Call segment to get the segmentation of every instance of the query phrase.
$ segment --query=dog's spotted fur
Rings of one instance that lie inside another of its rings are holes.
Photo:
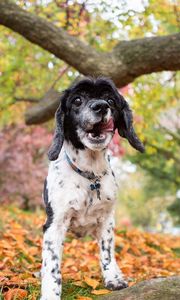
[[[119,134],[128,139],[131,145],[142,152],[143,146],[137,137],[132,126],[132,115],[127,103],[117,91],[113,83],[109,80],[103,78],[93,79],[87,78],[74,85],[66,91],[62,97],[60,105],[56,113],[56,129],[53,144],[49,152],[49,157],[51,161],[47,178],[44,185],[44,201],[46,206],[47,220],[44,226],[44,236],[42,258],[42,281],[41,300],[58,300],[60,297],[62,283],[60,269],[64,239],[66,234],[67,230],[71,230],[78,237],[82,237],[86,235],[90,235],[97,239],[100,250],[100,262],[105,284],[106,287],[113,290],[128,287],[116,262],[114,252],[114,210],[116,187],[115,178],[110,166],[106,150],[107,146],[113,135],[115,128],[118,128]],[[74,164],[83,171],[92,173],[99,178],[100,183],[100,187],[99,191],[90,189],[90,180],[82,176],[74,171],[65,156],[65,152]],[[92,142],[89,138],[89,130],[96,133],[99,139],[100,134],[105,131],[105,138],[100,142]],[[94,110],[95,103],[102,103],[104,106],[110,97],[114,101],[112,106],[107,105],[107,107],[99,111],[96,105]],[[103,124],[110,124],[110,119],[113,120],[114,128],[109,132],[111,125],[107,125],[108,129],[104,130]],[[79,108],[78,102],[77,98],[81,98],[81,104]]]

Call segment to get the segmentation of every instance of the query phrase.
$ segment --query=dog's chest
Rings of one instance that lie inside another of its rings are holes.
[[[106,220],[108,214],[112,211],[115,200],[116,188],[115,180],[110,167],[106,168],[106,172],[99,180],[100,185],[98,189],[92,189],[91,186],[94,182],[85,178],[78,174],[65,162],[62,160],[60,165],[53,164],[50,168],[48,179],[48,186],[49,192],[52,196],[52,205],[54,213],[58,219],[66,218],[70,220],[70,230],[80,237],[89,234],[94,236],[95,235],[96,228]]]
[[[115,200],[115,191],[116,191],[114,179],[112,176],[106,176],[100,180],[100,185],[99,189],[91,190],[90,186],[91,182],[84,181],[84,183],[81,183],[81,187],[79,192],[79,196],[77,200],[71,202],[70,205],[71,205],[70,210],[72,212],[72,216],[70,226],[70,230],[80,237],[88,234],[92,235],[96,235],[95,232],[97,228],[101,224],[106,220],[107,216],[112,210]]]

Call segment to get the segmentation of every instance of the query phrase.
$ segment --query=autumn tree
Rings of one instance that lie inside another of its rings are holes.
[[[144,36],[136,39],[131,39],[131,34],[124,40],[121,33],[117,39],[118,30],[113,28],[114,24],[110,21],[105,21],[108,33],[110,41],[103,50],[100,45],[103,41],[103,36],[104,32],[101,33],[101,19],[98,25],[99,28],[95,35],[89,34],[90,30],[90,18],[93,19],[90,13],[86,7],[89,1],[73,1],[70,6],[67,1],[48,1],[48,4],[39,4],[38,1],[19,1],[1,0],[0,5],[0,24],[19,34],[32,43],[39,46],[47,51],[76,70],[81,74],[86,75],[103,75],[111,77],[119,88],[132,82],[138,77],[142,75],[166,70],[175,71],[180,68],[180,34],[174,30],[174,34],[151,36],[151,37]],[[26,115],[26,122],[29,124],[42,122],[51,118],[58,104],[57,97],[52,91],[52,102],[50,94],[41,101],[30,111]],[[140,18],[137,21],[137,15],[134,20],[141,29],[143,34],[143,26],[147,27],[152,27],[156,25],[156,20],[152,21],[156,13],[152,11],[156,2],[150,1],[145,9],[145,19]],[[177,6],[165,0],[161,5],[166,14],[173,11],[174,15],[178,18]],[[126,23],[130,17],[132,20],[136,13],[132,10],[120,15],[120,12],[118,18]],[[102,1],[98,3],[110,11],[110,7]],[[99,16],[99,12],[97,12],[92,23],[96,23]],[[19,37],[15,35],[14,45]],[[114,33],[116,33],[116,38],[112,38]],[[16,78],[17,82],[21,78]],[[10,43],[13,44],[13,39]],[[86,27],[89,29],[88,33]]]

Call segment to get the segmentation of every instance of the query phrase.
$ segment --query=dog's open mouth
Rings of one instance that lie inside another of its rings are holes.
[[[103,143],[106,139],[108,133],[114,131],[114,123],[112,118],[110,118],[108,122],[104,123],[105,122],[100,122],[100,123],[95,125],[92,131],[87,133],[87,138],[91,141],[89,142],[96,143]]]
[[[87,133],[87,135],[88,139],[92,142],[99,143],[101,143],[105,141],[107,135],[104,133]]]

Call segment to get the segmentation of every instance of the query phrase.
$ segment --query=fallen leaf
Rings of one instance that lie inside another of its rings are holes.
[[[86,287],[85,283],[81,281],[77,281],[72,283],[75,285],[81,287]]]
[[[3,282],[8,280],[8,278],[3,276],[0,276],[0,282]]]
[[[99,284],[99,282],[97,280],[86,277],[85,276],[84,281],[87,285],[92,287],[94,290]]]
[[[90,297],[78,296],[77,295],[77,299],[80,300],[94,300]]]
[[[9,291],[5,293],[4,296],[4,300],[11,300],[15,299],[18,300],[25,299],[27,296],[28,292],[22,289],[15,288],[17,289],[13,289],[7,290]]]
[[[104,289],[100,289],[98,290],[94,290],[90,293],[97,295],[101,295],[110,293],[110,290]]]
[[[8,207],[1,206],[0,219],[4,225],[5,230],[1,233],[2,237],[0,245],[1,260],[0,265],[0,291],[4,288],[5,300],[14,300],[15,298],[16,289],[22,290],[22,297],[20,291],[15,300],[27,298],[23,293],[27,293],[25,290],[27,285],[32,285],[39,289],[40,281],[38,276],[41,265],[41,254],[42,236],[37,229],[41,227],[45,220],[44,214],[40,211],[26,214],[20,209],[13,207],[13,214]],[[133,285],[143,280],[165,276],[172,276],[180,274],[180,261],[176,255],[176,250],[179,249],[180,238],[169,235],[155,234],[129,229],[124,233],[120,231],[115,233],[117,246],[115,252],[117,263],[124,273],[125,276],[134,280],[129,285]],[[64,243],[64,259],[62,265],[62,272],[64,281],[71,280],[73,284],[82,287],[90,287],[92,291],[92,297],[110,292],[106,290],[96,290],[101,282],[101,274],[99,265],[98,248],[96,241],[86,240],[75,240],[71,235],[69,240]],[[89,297],[79,296],[79,300],[87,300],[92,299]],[[32,300],[37,299],[37,291],[31,296]]]

